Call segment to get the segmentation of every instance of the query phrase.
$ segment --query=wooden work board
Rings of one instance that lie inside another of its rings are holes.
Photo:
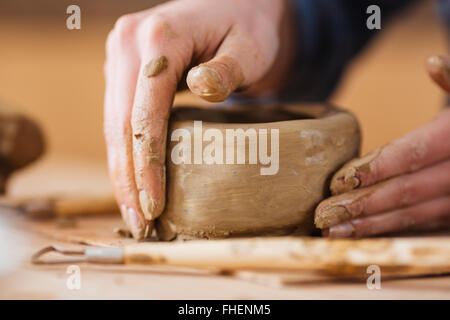
[[[7,273],[0,274],[0,298],[63,299],[247,299],[450,299],[450,275],[442,275],[411,277],[384,277],[382,273],[381,290],[367,288],[366,278],[356,279],[347,279],[314,272],[264,272],[244,271],[232,273],[225,273],[211,269],[196,269],[162,266],[97,265],[78,263],[81,273],[81,290],[69,290],[66,285],[70,264],[40,265],[32,265],[29,260],[33,253],[46,246],[53,244],[65,246],[121,246],[136,242],[132,239],[125,238],[114,232],[115,228],[124,226],[118,213],[109,215],[76,218],[71,221],[56,219],[29,219],[16,212],[7,212],[3,210],[0,215],[1,221],[6,219],[9,232],[12,236],[7,243],[12,252],[20,256],[20,261]],[[37,171],[12,186],[13,195],[29,195],[38,189],[42,194],[55,193],[65,181],[71,181],[68,191],[87,189],[83,181],[77,181],[77,168],[73,164],[70,171],[54,162],[46,164]],[[83,177],[89,176],[94,177],[101,190],[107,184],[106,175],[100,177],[96,168],[92,166],[92,173],[78,176]],[[54,183],[37,187],[37,181],[47,181]],[[64,175],[61,181],[48,179],[59,174]],[[435,235],[422,236],[425,240]],[[450,235],[443,239],[450,241]],[[80,170],[86,171],[84,164]],[[88,187],[93,187],[90,181]]]
[[[313,299],[326,298],[339,299],[354,298],[358,299],[423,298],[432,298],[443,299],[450,298],[450,279],[449,275],[413,277],[382,277],[381,290],[369,290],[366,285],[366,279],[348,279],[315,272],[278,272],[244,271],[224,274],[218,270],[210,269],[197,269],[163,266],[139,266],[79,264],[85,285],[79,293],[65,288],[65,282],[68,276],[66,272],[70,264],[46,265],[32,265],[25,259],[20,267],[7,277],[0,277],[0,285],[3,289],[0,294],[0,298],[175,298],[187,298],[183,293],[190,286],[189,298],[264,298],[268,299],[303,298]],[[13,227],[23,237],[21,247],[26,253],[25,257],[29,258],[35,251],[50,244],[57,244],[67,247],[90,246],[122,246],[136,241],[117,234],[114,230],[123,226],[120,216],[114,215],[78,218],[70,222],[55,219],[31,220],[13,213],[8,215]],[[48,281],[54,285],[44,285],[44,281]]]

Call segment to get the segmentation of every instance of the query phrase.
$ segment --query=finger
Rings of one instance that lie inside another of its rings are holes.
[[[445,196],[428,201],[409,207],[371,216],[354,219],[332,227],[331,227],[323,233],[331,238],[354,237],[359,238],[395,232],[420,229],[423,230],[439,228],[445,228],[450,227],[450,196]]]
[[[429,74],[434,81],[443,89],[448,93],[450,93],[450,57],[446,57],[434,55],[428,58],[426,62],[426,67]]]
[[[107,42],[107,61],[105,65],[106,86],[105,97],[105,107],[104,126],[108,157],[108,165],[114,191],[123,218],[134,238],[141,239],[150,233],[152,225],[144,220],[144,216],[140,208],[134,174],[134,169],[132,157],[131,110],[139,64],[139,60],[126,40],[133,32],[135,21],[129,17],[119,19]]]
[[[450,194],[450,160],[441,163],[414,173],[402,176],[368,187],[359,190],[355,190],[328,199],[319,204],[316,210],[315,219],[315,223],[318,228],[327,228],[358,217],[366,215],[371,215],[408,206],[443,195]]]
[[[373,151],[365,156],[351,161],[345,165],[333,176],[330,187],[331,191],[333,195],[340,194],[361,187],[368,186],[380,181],[403,174],[412,172],[443,160],[450,157],[450,144],[447,139],[450,135],[450,110],[445,110],[433,121],[426,125],[398,139],[384,147]]]
[[[167,127],[170,109],[172,105],[178,82],[185,67],[189,62],[190,54],[190,48],[179,40],[181,36],[175,38],[171,36],[170,26],[167,22],[151,16],[142,23],[138,32],[138,38],[141,44],[141,65],[139,69],[137,84],[132,113],[132,126],[134,171],[139,200],[143,212],[147,220],[152,220],[156,218],[162,213],[165,203],[165,159]]]
[[[190,90],[199,97],[211,102],[220,102],[225,100],[231,93],[237,89],[247,87],[259,80],[263,77],[272,64],[275,57],[278,46],[277,37],[273,36],[273,40],[270,48],[262,45],[268,41],[261,42],[251,38],[244,28],[234,25],[227,34],[219,48],[214,58],[191,69],[187,76],[187,83]]]

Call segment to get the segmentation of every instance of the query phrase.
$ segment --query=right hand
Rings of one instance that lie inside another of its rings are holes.
[[[108,154],[108,164],[115,194],[123,217],[134,237],[140,239],[146,237],[152,228],[152,221],[162,213],[165,203],[165,159],[167,124],[175,92],[187,68],[201,64],[191,69],[187,75],[187,84],[193,93],[209,101],[217,102],[222,101],[235,90],[245,88],[245,93],[252,95],[276,91],[281,86],[290,66],[294,44],[292,21],[287,9],[287,0],[234,0],[222,1],[200,0],[180,0],[167,3],[148,10],[121,17],[108,37],[105,67],[106,86],[104,127]]]
[[[333,197],[322,201],[316,209],[315,220],[316,225],[323,230],[323,234],[330,237],[355,237],[359,238],[403,231],[418,230],[422,231],[450,227],[450,144],[448,139],[450,135],[450,108],[445,108],[433,121],[424,126],[413,131],[381,148],[374,150],[362,158],[353,159],[342,167],[332,178],[330,187]],[[450,57],[432,56],[427,61],[427,69],[432,79],[450,95]]]

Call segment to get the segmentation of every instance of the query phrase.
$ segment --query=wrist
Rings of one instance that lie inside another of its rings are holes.
[[[279,0],[281,1],[276,1],[280,7],[279,17],[277,18],[278,24],[279,45],[277,54],[271,66],[265,76],[259,81],[246,90],[242,91],[242,94],[247,96],[266,95],[275,95],[284,88],[288,80],[290,71],[292,70],[296,54],[295,54],[298,49],[298,37],[295,22],[295,15],[292,6],[291,0]]]

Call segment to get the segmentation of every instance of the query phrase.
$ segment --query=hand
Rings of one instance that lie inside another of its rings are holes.
[[[350,161],[333,176],[331,183],[331,191],[334,196],[321,202],[315,211],[315,225],[323,230],[323,234],[332,237],[362,237],[413,229],[424,230],[439,227],[450,226],[450,108],[447,108],[432,122],[381,148],[375,150],[361,158]],[[450,94],[450,58],[434,56],[427,60],[427,70],[434,81]]]
[[[152,231],[152,221],[162,213],[165,203],[165,159],[167,124],[175,92],[188,67],[201,64],[189,70],[186,82],[193,93],[207,100],[215,102],[222,101],[234,90],[245,88],[248,95],[277,90],[289,68],[294,40],[289,13],[286,0],[235,0],[221,1],[199,0],[178,0],[144,11],[121,17],[108,37],[105,70],[106,83],[104,128],[106,139],[109,171],[116,197],[123,217],[136,240],[145,237]]]

